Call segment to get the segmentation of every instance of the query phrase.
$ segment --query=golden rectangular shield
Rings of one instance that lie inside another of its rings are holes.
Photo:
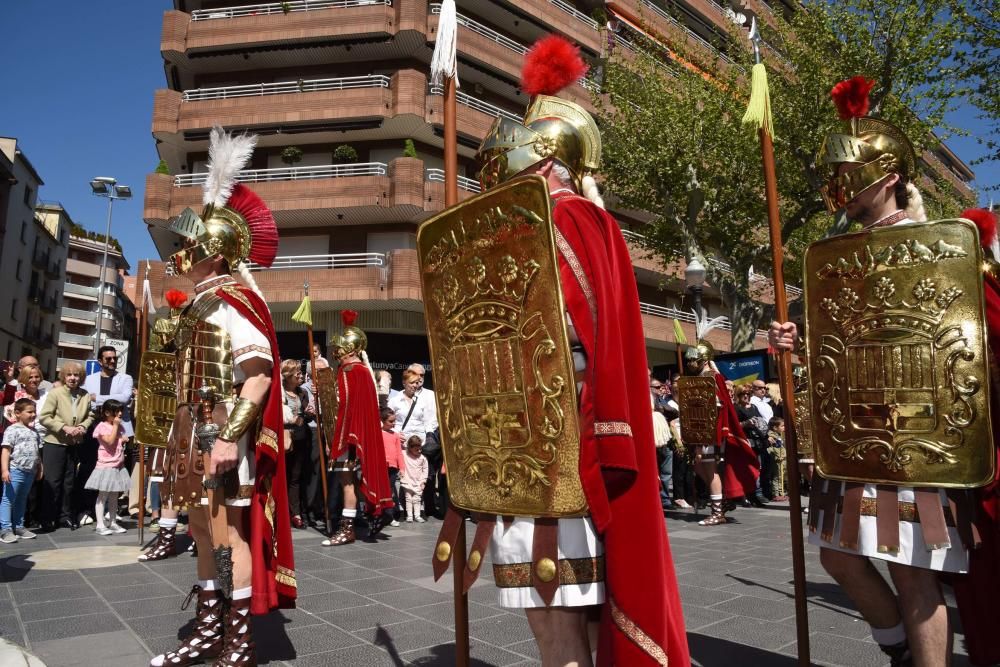
[[[798,457],[802,459],[814,458],[814,449],[811,414],[811,404],[808,391],[801,391],[794,394],[794,422],[793,426],[795,431]]]
[[[815,242],[808,248],[805,260],[806,345],[815,457],[818,470],[825,478],[870,483],[961,488],[979,487],[993,480],[996,458],[990,425],[988,356],[983,299],[982,253],[976,228],[966,220],[944,220],[872,229]]]
[[[146,446],[166,448],[168,444],[168,436],[176,413],[177,399],[176,356],[172,353],[148,351],[143,353],[140,364],[138,389],[135,410],[135,437],[137,442]]]
[[[681,426],[681,432],[684,443],[687,447],[716,445],[718,416],[717,386],[715,378],[710,376],[683,376],[678,378],[678,402]]]
[[[315,374],[317,386],[316,391],[317,410],[322,416],[323,435],[328,448],[333,441],[335,432],[338,407],[338,392],[336,372],[332,367],[316,368]]]
[[[537,175],[516,179],[445,211],[419,226],[417,244],[442,446],[447,471],[451,501],[459,508],[493,514],[532,517],[582,516],[588,510],[579,476],[580,438],[572,358],[567,335],[548,192],[545,180]]]

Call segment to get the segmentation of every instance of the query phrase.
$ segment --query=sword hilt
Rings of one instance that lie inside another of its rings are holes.
[[[204,453],[211,453],[215,441],[221,429],[213,420],[213,415],[216,403],[216,395],[213,385],[203,385],[198,391],[200,399],[198,410],[198,417],[199,423],[195,431],[198,442],[199,450]]]

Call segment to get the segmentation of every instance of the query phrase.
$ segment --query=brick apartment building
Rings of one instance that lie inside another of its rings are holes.
[[[200,211],[210,127],[214,124],[259,134],[258,150],[241,179],[263,196],[274,212],[282,235],[275,267],[254,274],[272,308],[283,356],[296,357],[307,354],[303,328],[290,320],[309,281],[318,341],[339,330],[339,312],[347,307],[360,311],[359,325],[368,332],[372,362],[391,365],[428,360],[415,248],[416,226],[443,207],[442,90],[429,85],[428,73],[440,6],[427,0],[303,0],[239,6],[236,0],[176,0],[164,15],[161,42],[167,88],[155,91],[152,132],[170,174],[152,173],[146,179],[144,217],[162,257],[177,249],[164,224],[188,206]],[[460,198],[479,192],[473,156],[481,139],[498,114],[520,119],[528,101],[518,85],[523,55],[538,37],[557,31],[578,44],[586,57],[596,61],[608,47],[607,31],[590,15],[598,8],[617,21],[617,43],[628,49],[628,32],[642,17],[668,36],[698,42],[724,60],[712,42],[725,33],[726,12],[715,0],[613,0],[459,0],[458,62],[461,85],[458,95]],[[680,312],[683,281],[666,277],[677,269],[646,258],[636,239],[641,222],[616,211],[631,241],[650,359],[654,365],[674,360],[672,318],[681,318],[689,339],[694,337],[689,298]],[[934,157],[962,188],[973,175],[945,148]],[[165,287],[185,287],[185,280],[165,276],[163,265],[154,262],[150,275],[157,306]],[[562,94],[592,110],[590,84],[586,79]],[[712,317],[726,313],[715,289],[706,285],[704,304]],[[719,331],[711,341],[728,350],[728,331]],[[141,304],[141,266],[132,300]],[[416,154],[403,155],[407,140],[412,140]],[[751,0],[760,14],[775,10]]]

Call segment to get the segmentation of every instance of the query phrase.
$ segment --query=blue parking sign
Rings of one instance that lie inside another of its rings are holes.
[[[99,372],[101,368],[100,363],[96,360],[87,360],[86,362],[85,375],[90,375]]]

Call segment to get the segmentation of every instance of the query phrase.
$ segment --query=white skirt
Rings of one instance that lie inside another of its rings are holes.
[[[123,468],[95,468],[85,484],[85,489],[103,492],[123,493],[129,491],[131,484],[131,479],[128,471]]]
[[[950,547],[929,550],[925,543],[920,522],[899,521],[899,552],[893,553],[879,551],[875,516],[861,516],[858,545],[856,550],[839,546],[842,516],[837,515],[832,542],[827,542],[822,539],[819,531],[810,533],[808,542],[819,547],[905,565],[946,572],[967,573],[969,561],[968,554],[955,527],[949,526]],[[913,489],[909,487],[898,487],[898,502],[914,503]],[[841,496],[845,489],[842,482],[823,479],[817,476],[813,483],[825,485],[819,490],[826,491],[828,484],[841,484]],[[876,485],[865,484],[863,498],[876,498]],[[810,509],[818,513],[817,527],[823,525],[823,511],[819,509]],[[947,507],[948,501],[945,492],[940,492],[942,504]]]
[[[561,584],[553,597],[552,606],[576,607],[603,604],[605,597],[603,574],[603,544],[598,537],[589,517],[562,519],[558,520],[558,546],[559,572],[570,566],[584,570],[595,568],[601,572],[600,580],[589,583]],[[531,567],[534,526],[534,520],[529,518],[515,518],[508,528],[498,516],[491,541],[491,556],[494,567],[494,577],[497,582],[500,606],[507,608],[542,608],[546,606],[540,595],[530,584],[525,586],[503,586],[503,573],[512,569],[504,566]]]

